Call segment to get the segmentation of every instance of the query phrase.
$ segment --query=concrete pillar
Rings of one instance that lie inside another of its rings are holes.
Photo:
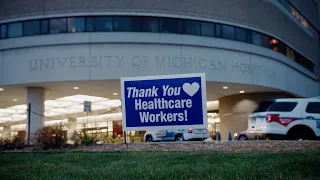
[[[30,122],[30,138],[34,137],[35,133],[44,126],[44,108],[45,94],[45,90],[44,88],[34,87],[29,87],[27,90],[27,100],[28,104],[31,103]],[[27,117],[26,124],[26,138],[28,138],[28,129],[29,131],[28,123],[28,119]]]
[[[76,118],[68,118],[68,131],[67,129],[68,137],[68,143],[73,144],[74,142],[70,140],[70,139],[75,131],[77,130],[77,123]]]
[[[11,137],[11,126],[4,126],[3,128],[2,135],[2,139],[10,139]]]
[[[233,139],[233,134],[246,130],[248,127],[248,118],[249,114],[253,111],[260,102],[264,100],[268,100],[277,98],[281,98],[292,97],[292,96],[287,94],[281,93],[271,93],[265,92],[267,93],[248,93],[229,96],[219,99],[219,107],[221,139],[224,140],[228,140],[228,135],[230,131]]]

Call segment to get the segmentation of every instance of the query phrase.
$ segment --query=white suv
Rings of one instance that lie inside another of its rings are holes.
[[[286,99],[279,99],[272,101],[265,101],[261,102],[257,108],[249,116],[248,125],[248,129],[245,131],[235,135],[235,138],[239,140],[258,139],[279,139],[277,140],[285,139],[292,140],[303,139],[307,139],[311,140],[316,139],[320,139],[320,98],[290,98]]]
[[[147,131],[144,136],[144,140],[145,142],[162,141],[179,141],[198,140],[204,140],[208,138],[209,136],[207,129],[203,128],[205,129],[183,129],[165,130],[151,131]]]

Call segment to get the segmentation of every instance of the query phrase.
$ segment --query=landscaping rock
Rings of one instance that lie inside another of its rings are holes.
[[[0,152],[62,152],[75,151],[98,152],[125,151],[183,151],[187,152],[204,151],[211,151],[234,152],[239,152],[262,151],[274,152],[287,151],[320,151],[320,141],[258,141],[226,142],[218,142],[178,142],[154,143],[141,143],[119,144],[106,144],[86,146],[76,146],[78,147],[71,146],[61,149],[53,149],[43,150],[38,147],[26,147],[22,149],[8,150],[0,150]]]

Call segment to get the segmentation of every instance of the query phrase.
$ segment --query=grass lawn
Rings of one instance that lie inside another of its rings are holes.
[[[271,153],[260,152],[252,153],[233,153],[211,152],[195,152],[191,153],[181,152],[108,152],[104,153],[78,152],[54,153],[0,153],[0,179],[95,179],[131,179],[135,180],[146,179],[158,179],[162,180],[173,179],[231,179],[302,179],[320,179],[320,151],[318,152],[293,152]]]

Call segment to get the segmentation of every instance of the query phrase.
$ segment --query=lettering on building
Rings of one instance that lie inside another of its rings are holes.
[[[247,63],[236,60],[231,61],[222,59],[212,59],[200,57],[171,56],[161,55],[152,56],[142,55],[122,56],[124,55],[109,55],[92,55],[91,57],[83,56],[54,57],[45,57],[30,59],[29,62],[29,70],[34,71],[47,71],[61,69],[79,69],[92,68],[90,69],[99,68],[119,68],[126,67],[137,68],[141,67],[162,69],[160,68],[183,69],[193,69],[205,72],[213,72],[217,73],[232,72],[237,75],[242,76],[246,75],[273,78],[277,77],[274,69],[269,67],[265,67],[258,64],[251,63]]]

